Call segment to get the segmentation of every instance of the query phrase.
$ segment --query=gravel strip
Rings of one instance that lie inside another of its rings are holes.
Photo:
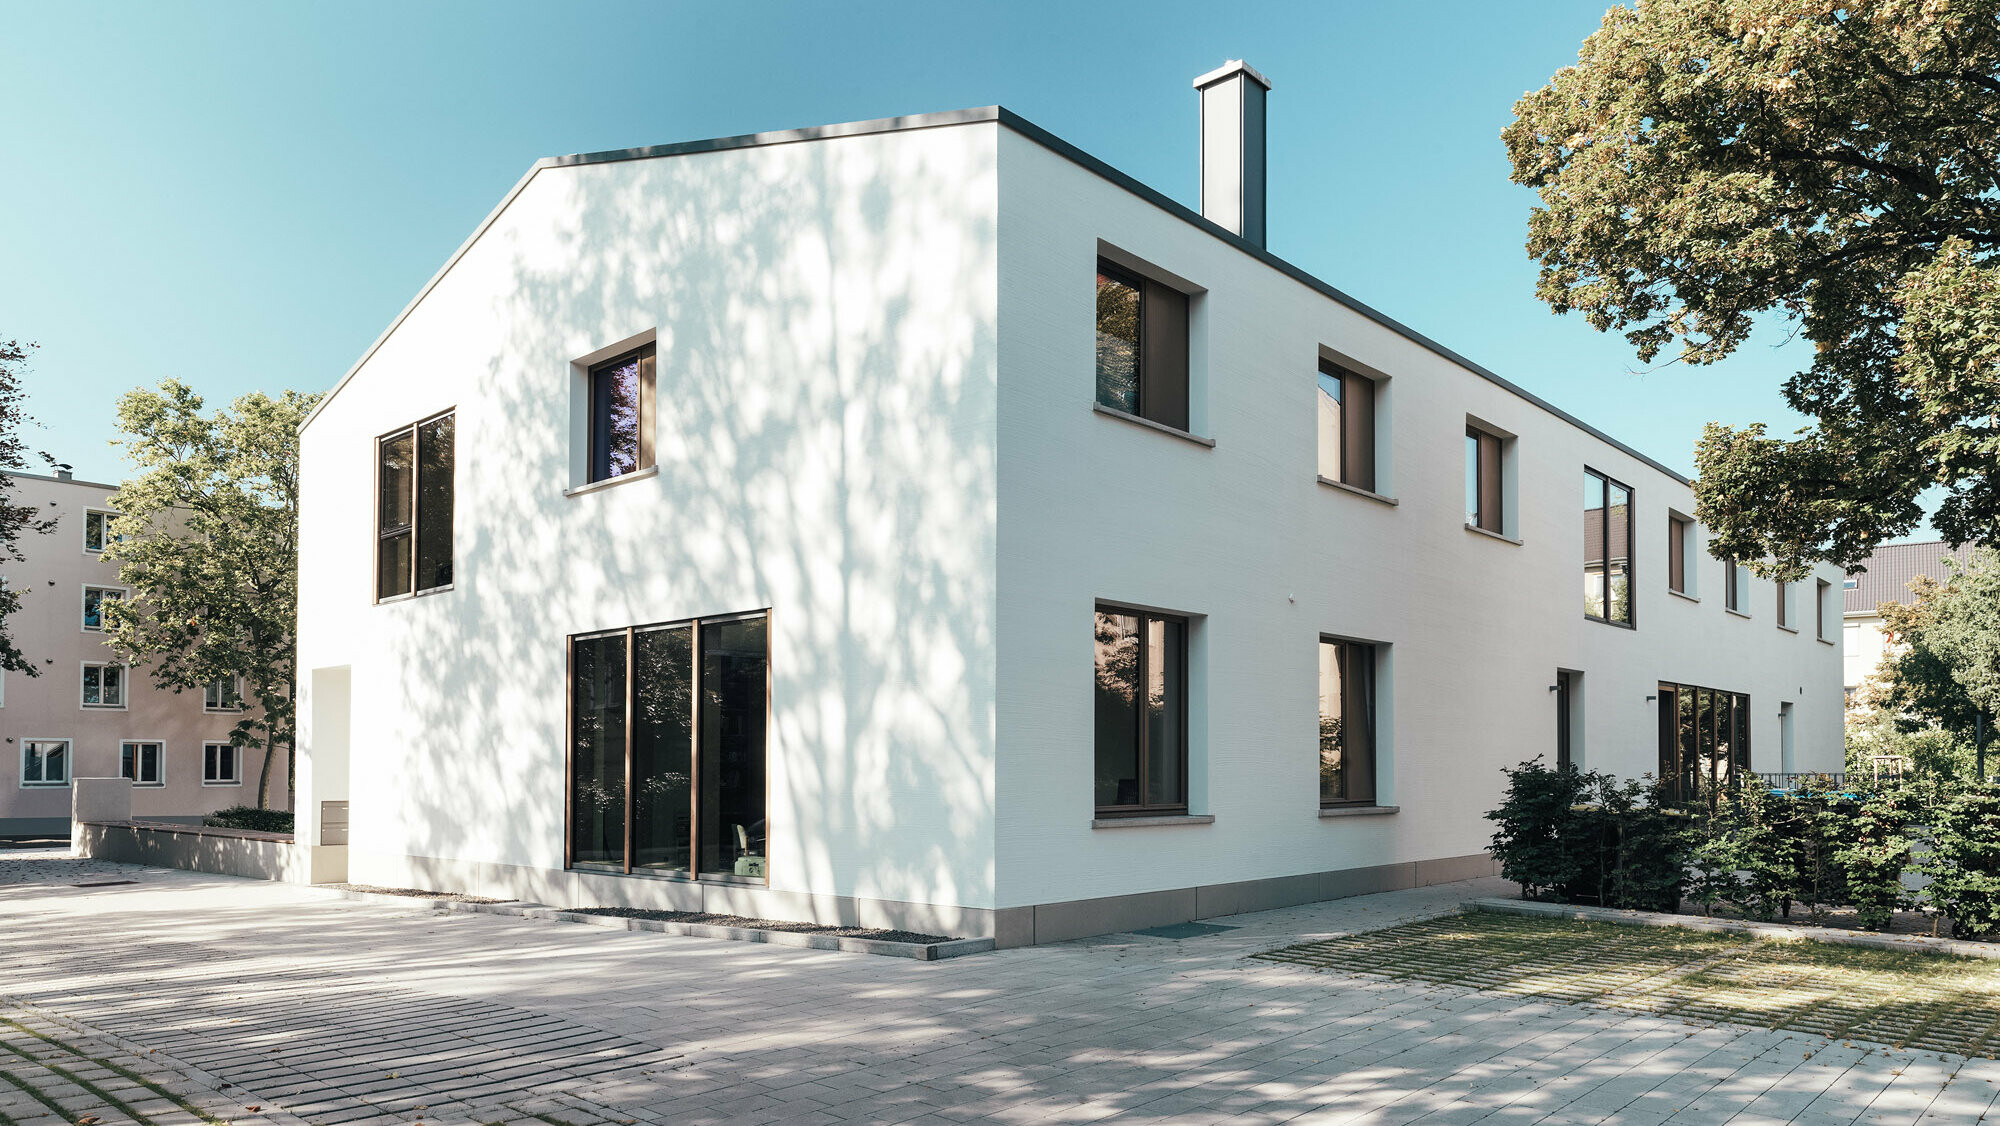
[[[512,901],[502,899],[458,893],[406,888],[396,888],[344,883],[334,884],[321,884],[316,886],[345,891],[358,892],[413,898],[479,904],[494,904]]]
[[[564,909],[570,913],[681,923],[703,924],[760,930],[818,934],[922,945],[954,941],[953,937],[897,930],[769,920],[711,913],[610,907]]]

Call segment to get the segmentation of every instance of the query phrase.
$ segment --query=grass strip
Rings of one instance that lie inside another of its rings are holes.
[[[7,1070],[0,1070],[0,1078],[18,1089],[46,1107],[66,1121],[73,1120],[73,1115],[37,1089]]]
[[[224,1126],[223,1120],[211,1115],[182,1096],[163,1087],[140,1074],[109,1060],[93,1056],[61,1040],[31,1028],[9,1017],[0,1016],[0,1023],[14,1028],[28,1035],[85,1060],[103,1067],[173,1103],[181,1109],[214,1126]]]
[[[135,1122],[150,1125],[152,1120],[115,1096],[80,1076],[48,1060],[38,1059],[23,1049],[5,1041],[0,1041],[0,1047],[72,1083],[98,1098],[105,1104],[114,1108]]]

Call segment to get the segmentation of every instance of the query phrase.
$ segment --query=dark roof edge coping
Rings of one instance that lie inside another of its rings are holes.
[[[372,355],[537,174],[544,169],[638,160],[883,133],[996,122],[1241,251],[1387,329],[1493,383],[1681,483],[1692,484],[1684,475],[1464,356],[1341,291],[1299,267],[1203,218],[1200,214],[1007,109],[998,105],[945,112],[909,115],[854,122],[547,158],[538,161],[302,422],[302,430]]]

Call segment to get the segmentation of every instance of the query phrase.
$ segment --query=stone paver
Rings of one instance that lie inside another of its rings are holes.
[[[1695,1023],[1651,1013],[1350,974],[1249,958],[1251,954],[1434,916],[1506,886],[1489,880],[1235,917],[1228,932],[1182,941],[1127,935],[929,963],[359,903],[300,888],[0,851],[0,1018],[0,1071],[60,1096],[61,1118],[13,1085],[0,1082],[0,1114],[17,1122],[129,1119],[102,1101],[107,1093],[150,1122],[200,1121],[114,1069],[130,1071],[221,1120],[245,1122],[769,1123],[1144,1122],[1559,1123],[1972,1122],[1996,1108],[2000,1063],[1752,1027]],[[41,1068],[44,1057],[99,1088],[94,1095]],[[89,1056],[83,1060],[16,1029],[35,1029]],[[74,884],[132,878],[131,884],[79,889]]]

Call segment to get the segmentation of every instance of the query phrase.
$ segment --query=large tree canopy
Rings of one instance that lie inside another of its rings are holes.
[[[1743,343],[1763,313],[1784,318],[1817,348],[1812,366],[1787,381],[1785,399],[1815,423],[1789,440],[1712,424],[1698,446],[1698,516],[1711,527],[1716,555],[1769,562],[1758,569],[1796,578],[1813,559],[1856,565],[1883,539],[1909,531],[1922,516],[1917,495],[1932,485],[1945,490],[1933,524],[1953,542],[2000,542],[2000,107],[2000,0],[1651,0],[1610,10],[1573,65],[1516,103],[1516,120],[1504,133],[1516,181],[1538,190],[1542,203],[1531,216],[1528,250],[1542,264],[1537,295],[1558,312],[1579,311],[1599,331],[1621,330],[1649,364],[1664,351],[1694,365],[1718,362]]]
[[[118,400],[119,443],[138,471],[116,491],[118,542],[106,549],[134,596],[105,605],[112,643],[137,664],[148,665],[155,684],[178,692],[241,676],[249,709],[232,732],[232,742],[245,746],[261,735],[265,753],[258,786],[258,806],[269,808],[270,766],[278,750],[292,751],[295,721],[299,426],[319,396],[287,391],[274,398],[257,391],[236,400],[228,410],[204,414],[202,398],[178,381],[168,380],[157,391],[133,390]]]

